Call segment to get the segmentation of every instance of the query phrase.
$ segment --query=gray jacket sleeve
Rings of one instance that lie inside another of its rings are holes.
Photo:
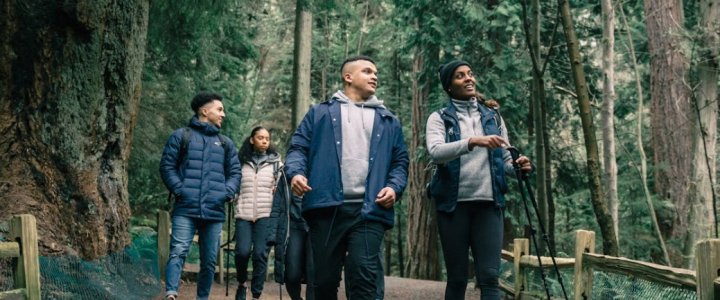
[[[469,139],[464,139],[453,142],[446,143],[446,133],[444,123],[438,112],[434,112],[428,118],[426,126],[426,146],[434,163],[439,164],[445,163],[453,160],[469,152],[468,143]]]

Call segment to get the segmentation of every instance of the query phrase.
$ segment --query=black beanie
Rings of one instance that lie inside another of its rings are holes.
[[[461,66],[465,65],[470,66],[468,62],[461,60],[454,60],[445,64],[441,65],[438,71],[439,76],[443,89],[447,93],[449,93],[449,89],[453,74],[456,69]]]
[[[222,96],[216,93],[205,91],[203,91],[199,93],[192,99],[191,103],[191,107],[193,111],[193,112],[197,113],[199,108],[210,102],[214,100],[222,101]]]

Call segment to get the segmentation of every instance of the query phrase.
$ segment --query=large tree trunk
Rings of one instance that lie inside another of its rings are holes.
[[[619,220],[618,216],[619,208],[619,203],[617,191],[617,168],[615,146],[614,117],[614,103],[615,99],[614,80],[614,43],[615,17],[614,8],[611,0],[602,0],[601,3],[603,14],[603,33],[602,64],[604,77],[603,78],[603,103],[601,113],[601,121],[603,140],[604,187],[609,205],[614,229],[616,233],[619,245]]]
[[[311,104],[310,81],[311,69],[310,65],[311,61],[312,39],[312,14],[309,9],[309,0],[297,0],[296,5],[295,33],[294,48],[293,80],[292,93],[293,104],[292,123],[293,129],[298,125],[308,110]]]
[[[128,224],[130,213],[127,186],[127,166],[134,123],[140,98],[142,68],[144,60],[149,6],[149,1],[80,1],[66,2],[4,1],[0,10],[0,100],[0,199],[0,221],[6,221],[14,214],[28,213],[37,216],[42,254],[78,253],[91,259],[119,250],[129,243]]]
[[[698,240],[717,236],[713,206],[714,199],[713,176],[716,172],[716,139],[717,133],[718,69],[720,62],[719,48],[720,44],[720,0],[701,0],[699,7],[700,21],[699,28],[704,31],[701,38],[702,49],[698,67],[698,73],[699,83],[693,108],[695,119],[693,123],[693,138],[692,183],[689,194],[689,200],[692,201],[691,220],[688,240],[694,244]],[[688,251],[694,251],[689,243],[689,247]]]
[[[682,35],[684,19],[682,1],[645,1],[644,4],[650,56],[651,92],[652,101],[651,108],[652,142],[654,152],[655,190],[662,199],[669,199],[673,204],[673,213],[661,222],[664,236],[683,246],[670,248],[670,257],[674,266],[687,266],[683,253],[692,246],[692,242],[687,233],[691,226],[691,203],[688,198],[691,184],[692,144],[692,132],[693,120],[690,96],[690,88],[686,85],[688,78],[689,59],[682,51],[684,41]]]
[[[656,212],[655,211],[648,186],[647,173],[647,158],[644,149],[643,137],[644,115],[645,111],[644,106],[644,95],[642,87],[642,81],[636,57],[636,53],[630,28],[627,22],[622,6],[618,6],[623,22],[627,36],[627,46],[633,68],[633,72],[635,77],[637,101],[638,101],[636,113],[637,117],[636,132],[636,144],[638,152],[640,156],[640,166],[638,171],[640,174],[644,194],[653,226],[666,262],[668,266],[672,266],[664,239],[661,232]]]
[[[424,148],[422,139],[426,117],[425,109],[431,87],[438,82],[432,80],[435,76],[430,76],[424,70],[425,63],[424,58],[428,59],[428,65],[435,67],[438,54],[437,47],[429,47],[425,49],[417,49],[413,63],[413,88],[411,126],[412,130],[409,146],[411,161],[409,172],[407,222],[407,236],[408,258],[404,267],[406,276],[413,278],[439,280],[441,273],[439,261],[437,222],[435,209],[431,201],[427,198],[425,190],[425,183],[429,181],[426,161],[420,157],[420,152]]]
[[[586,151],[587,163],[587,172],[592,203],[594,212],[600,228],[603,241],[603,253],[609,255],[618,256],[618,251],[617,240],[615,231],[612,225],[612,220],[607,205],[604,201],[601,180],[601,175],[598,149],[595,134],[595,127],[593,123],[593,116],[590,107],[590,102],[588,90],[579,49],[579,44],[575,32],[569,5],[568,0],[559,0],[563,25],[568,51],[579,107],[579,111],[582,124]]]

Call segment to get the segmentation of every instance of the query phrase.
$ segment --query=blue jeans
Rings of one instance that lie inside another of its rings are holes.
[[[200,271],[197,281],[197,299],[208,299],[213,282],[217,255],[220,243],[220,237],[223,223],[222,221],[206,220],[183,216],[172,216],[172,231],[170,247],[170,254],[166,269],[166,295],[177,295],[181,275],[186,256],[189,250],[196,230],[199,236],[200,256]]]
[[[247,281],[248,274],[247,269],[249,260],[252,255],[253,269],[251,288],[251,292],[254,298],[259,298],[262,292],[267,270],[267,263],[269,251],[267,244],[267,240],[269,232],[269,218],[261,218],[254,223],[246,220],[236,219],[235,228],[235,237],[236,241],[235,254],[235,260],[237,272],[237,278],[241,286]]]

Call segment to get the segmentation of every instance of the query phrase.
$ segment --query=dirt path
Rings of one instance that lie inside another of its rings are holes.
[[[385,291],[385,300],[404,299],[443,299],[444,294],[445,282],[409,279],[396,277],[389,277],[385,276],[385,282],[386,286]],[[230,282],[229,296],[225,297],[225,284],[221,285],[216,283],[213,285],[212,292],[210,299],[234,299],[237,282]],[[261,299],[266,300],[270,300],[281,299],[279,295],[279,284],[272,282],[266,282],[265,286]],[[179,300],[188,300],[195,299],[196,286],[195,282],[184,282],[181,286]],[[465,299],[479,299],[480,295],[479,291],[473,288],[473,284],[468,284],[468,289],[466,293]],[[283,285],[282,292],[282,300],[291,300]],[[339,299],[346,299],[342,282],[339,294]],[[247,299],[251,299],[249,292]],[[162,299],[161,296],[156,299]]]

